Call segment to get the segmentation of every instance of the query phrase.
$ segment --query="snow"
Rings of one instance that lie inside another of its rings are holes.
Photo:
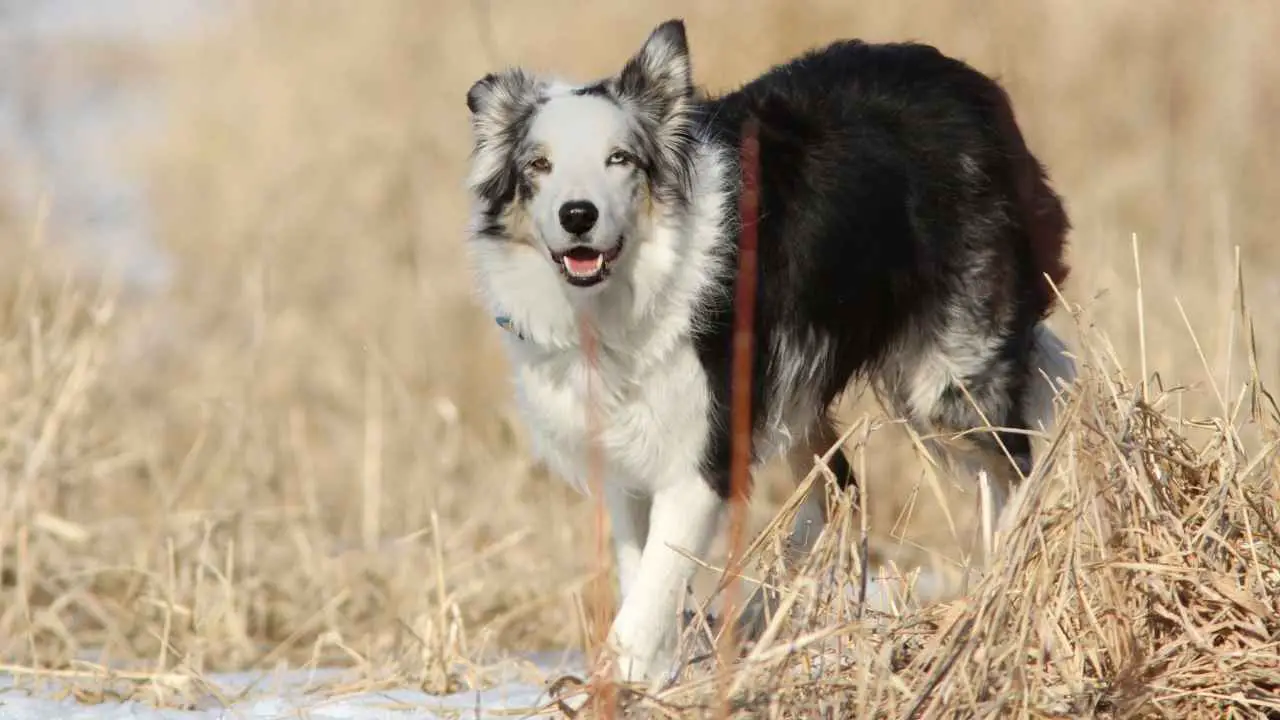
[[[32,697],[18,691],[0,693],[0,720],[108,720],[119,718],[151,720],[187,718],[286,718],[307,717],[319,719],[368,720],[387,718],[465,718],[510,717],[515,714],[535,716],[549,703],[543,688],[522,684],[513,685],[476,693],[465,692],[447,696],[430,696],[418,691],[405,690],[332,697],[279,696],[242,700],[228,707],[190,710],[155,707],[135,701],[82,704],[71,698]]]
[[[523,664],[537,671],[533,673],[509,673],[506,681],[487,689],[462,691],[447,695],[431,695],[417,689],[404,688],[388,690],[336,692],[343,679],[358,687],[355,676],[336,670],[294,670],[257,675],[246,673],[204,675],[202,679],[216,688],[193,708],[159,707],[140,701],[126,700],[95,703],[78,702],[70,691],[75,687],[86,689],[99,687],[100,681],[87,677],[76,683],[43,678],[37,688],[30,680],[0,673],[0,720],[111,720],[125,717],[135,720],[313,718],[317,720],[378,720],[394,718],[477,718],[546,717],[554,714],[546,685],[529,674],[552,678],[571,672],[581,673],[579,657],[568,655],[529,656]],[[217,696],[241,698],[224,706]],[[329,688],[316,690],[317,684]]]

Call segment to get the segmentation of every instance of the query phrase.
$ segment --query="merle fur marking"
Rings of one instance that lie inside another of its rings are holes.
[[[1053,418],[1053,389],[1041,377],[1070,382],[1075,368],[1042,320],[1051,312],[1052,286],[1065,282],[1066,213],[1043,168],[1024,143],[1007,94],[993,79],[927,45],[843,40],[804,54],[717,98],[696,93],[683,22],[662,23],[616,75],[582,85],[534,76],[515,68],[487,75],[467,92],[475,143],[469,180],[475,203],[470,250],[485,304],[515,330],[506,337],[517,393],[535,450],[558,475],[586,487],[587,397],[594,398],[623,602],[611,632],[624,674],[655,678],[666,671],[673,653],[675,605],[694,566],[667,545],[704,554],[729,489],[731,360],[741,179],[737,149],[745,120],[759,124],[761,174],[752,401],[752,456],[756,465],[782,454],[800,474],[838,438],[827,411],[854,379],[863,376],[963,474],[986,470],[997,483],[999,505],[1032,465],[1030,441],[1024,432],[969,432],[979,428],[1047,429]],[[827,510],[811,504],[792,536],[808,547]],[[591,208],[591,223],[557,221],[568,202]],[[838,452],[833,469],[844,485],[855,481],[848,458]],[[589,362],[579,344],[583,328],[597,338],[598,357]]]

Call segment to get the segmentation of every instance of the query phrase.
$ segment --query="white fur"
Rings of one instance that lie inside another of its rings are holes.
[[[611,480],[642,491],[652,491],[671,478],[698,466],[706,433],[708,393],[705,376],[689,339],[692,319],[722,264],[715,252],[719,242],[722,168],[711,149],[699,156],[698,203],[690,216],[660,215],[630,238],[619,268],[600,291],[567,286],[544,253],[529,245],[482,241],[470,245],[490,310],[496,316],[509,316],[514,331],[505,338],[516,381],[518,407],[531,428],[535,448],[553,469],[579,488],[586,490],[587,414],[593,411],[606,472]],[[582,345],[583,332],[595,335],[596,357],[586,358]],[[597,293],[590,304],[575,304],[574,293]]]
[[[705,557],[713,538],[724,502],[698,473],[669,479],[653,494],[650,526],[639,565],[632,580],[624,582],[630,589],[610,630],[609,641],[618,653],[618,672],[626,680],[661,680],[671,672],[679,635],[680,602],[697,567],[694,558]]]
[[[637,679],[658,677],[669,669],[677,635],[678,603],[696,566],[667,546],[676,545],[696,556],[706,554],[722,503],[699,472],[708,431],[708,382],[690,339],[693,319],[725,271],[720,255],[726,165],[711,144],[704,144],[695,156],[694,205],[682,214],[660,208],[638,217],[612,275],[600,288],[576,288],[565,283],[537,237],[523,243],[479,240],[469,244],[485,300],[493,315],[509,317],[513,331],[504,337],[515,380],[518,409],[530,431],[533,449],[552,471],[586,493],[590,491],[593,450],[587,428],[598,428],[595,450],[612,525],[623,602],[610,634],[624,675]],[[576,127],[578,133],[610,132],[607,122]],[[583,98],[551,98],[544,113],[563,101],[584,108]],[[583,333],[594,335],[595,357],[584,353]],[[582,137],[576,148],[594,148],[597,143]],[[599,196],[596,204],[622,201]]]
[[[778,369],[772,395],[780,400],[768,409],[763,432],[759,440],[761,457],[772,458],[787,452],[792,445],[802,440],[813,425],[813,419],[821,409],[819,380],[822,360],[829,352],[828,341],[818,336],[810,329],[804,337],[791,337],[782,333],[772,346],[773,365]],[[801,434],[795,435],[797,428]]]

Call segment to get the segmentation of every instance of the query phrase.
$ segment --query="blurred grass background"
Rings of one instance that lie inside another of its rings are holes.
[[[145,190],[156,248],[174,269],[168,286],[144,293],[99,280],[100,265],[53,258],[40,204],[17,201],[4,209],[0,309],[0,658],[55,667],[73,658],[207,670],[308,662],[412,666],[431,688],[451,685],[451,660],[580,643],[576,598],[597,568],[591,504],[531,463],[512,417],[497,327],[475,307],[462,248],[466,208],[462,179],[470,143],[463,95],[471,81],[512,63],[582,79],[613,73],[656,23],[672,15],[687,18],[696,80],[711,91],[726,90],[803,49],[841,37],[929,42],[1003,80],[1032,150],[1046,163],[1073,219],[1067,299],[1080,307],[1081,325],[1106,333],[1119,364],[1193,387],[1182,410],[1189,417],[1215,412],[1240,392],[1250,364],[1235,318],[1237,247],[1257,336],[1257,372],[1276,381],[1280,253],[1272,236],[1280,216],[1280,123],[1280,4],[1039,0],[1013,4],[735,1],[624,3],[370,0],[345,4],[289,1],[222,6],[219,29],[154,48],[118,71],[147,74],[169,107],[161,129],[112,149]],[[872,531],[954,555],[958,547],[899,430],[886,427],[870,440],[868,459]],[[780,472],[770,472],[753,502],[753,528],[762,526],[790,488]],[[1134,243],[1142,254],[1144,363],[1135,280]],[[846,417],[879,412],[871,402],[850,400]],[[1076,328],[1064,312],[1053,323],[1071,342]],[[973,493],[950,487],[964,514]]]

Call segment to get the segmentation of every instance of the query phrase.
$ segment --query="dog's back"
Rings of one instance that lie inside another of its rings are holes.
[[[869,193],[873,202],[896,193],[910,193],[915,203],[911,214],[933,225],[919,228],[922,242],[945,241],[948,223],[955,228],[989,210],[984,204],[994,201],[1014,216],[1008,219],[1025,234],[1013,241],[1011,249],[1029,251],[1028,270],[1061,286],[1069,275],[1063,257],[1069,224],[1060,197],[1050,188],[1042,165],[1028,149],[1005,90],[992,78],[928,45],[912,43],[873,44],[844,39],[775,67],[735,92],[703,101],[704,116],[718,138],[736,144],[741,124],[749,114],[760,123],[767,198],[775,221],[779,207],[818,208],[829,218],[857,212],[866,223],[872,214],[848,192]],[[945,248],[916,248],[923,277],[937,269],[926,264],[946,254]],[[1048,312],[1051,295],[1044,286],[1032,302],[1038,317]],[[786,233],[808,233],[798,220]]]
[[[1006,93],[993,79],[931,47],[908,43],[877,45],[852,40],[833,43],[778,66],[734,92],[702,102],[701,115],[707,135],[728,146],[737,146],[741,124],[750,116],[758,122],[762,173],[756,337],[761,346],[756,383],[756,428],[764,446],[774,426],[790,425],[817,409],[816,425],[826,422],[822,412],[860,370],[871,374],[893,406],[925,433],[960,432],[987,424],[1018,429],[1042,411],[1025,409],[1023,397],[1032,378],[1038,324],[1052,305],[1051,284],[1060,286],[1068,274],[1063,258],[1068,219],[1038,160],[1028,151]],[[727,371],[733,308],[723,307],[702,341],[707,366]],[[1024,471],[1031,466],[1025,434],[976,435],[978,455],[989,458],[1011,454]],[[789,435],[829,438],[833,433],[786,426]],[[725,399],[730,384],[727,375],[712,372]],[[711,450],[727,458],[727,447]]]

